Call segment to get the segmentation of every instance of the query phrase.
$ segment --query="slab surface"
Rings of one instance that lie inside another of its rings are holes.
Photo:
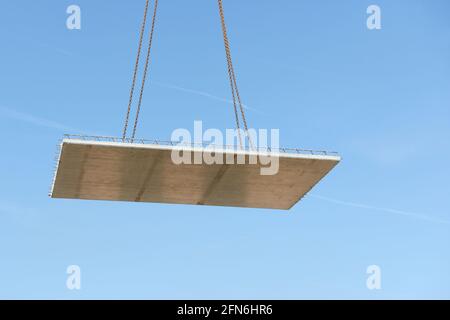
[[[249,164],[249,156],[257,153],[247,151],[217,150],[214,155],[221,154],[236,159],[238,154],[245,155],[245,164],[183,164],[177,165],[172,161],[171,154],[174,148],[201,154],[205,149],[189,147],[175,147],[150,144],[150,145],[130,143],[88,141],[73,139],[63,139],[61,150],[50,197],[57,198],[164,203],[284,209],[290,209],[340,161],[339,156],[292,154],[279,154],[279,169],[276,175],[261,175],[261,167],[269,167],[262,164]]]

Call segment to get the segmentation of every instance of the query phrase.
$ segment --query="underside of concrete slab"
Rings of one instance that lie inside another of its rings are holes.
[[[212,150],[207,148],[191,146],[178,146],[116,141],[99,141],[79,139],[64,139],[62,142],[53,184],[50,196],[54,198],[121,201],[223,206],[279,209],[289,209],[294,205],[312,188],[341,160],[337,155],[307,153],[303,152],[261,152],[233,150],[222,148]],[[174,161],[174,155],[183,155],[190,154],[191,164]],[[278,160],[278,169],[275,174],[266,174],[275,172]],[[215,162],[211,164],[211,158],[215,158]],[[223,161],[217,161],[222,157]]]

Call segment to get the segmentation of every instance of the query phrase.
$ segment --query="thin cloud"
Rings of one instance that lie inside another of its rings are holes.
[[[227,103],[229,104],[233,104],[232,100],[216,96],[209,93],[193,89],[191,89],[171,84],[159,82],[160,81],[152,81],[152,83],[158,86],[166,88],[171,89],[177,90],[182,92],[189,93],[205,97],[214,100]],[[260,111],[247,105],[243,104],[243,108],[249,110],[250,110],[256,113],[262,114]]]
[[[351,202],[344,201],[312,194],[311,193],[310,197],[314,198],[328,202],[345,206],[365,209],[378,211],[388,213],[400,215],[423,220],[430,222],[445,224],[450,224],[450,220],[441,219],[422,214],[410,212],[394,209],[389,208],[377,207],[359,203]]]
[[[27,227],[35,227],[39,223],[40,219],[39,220],[40,214],[36,209],[24,206],[23,205],[0,199],[0,218],[5,219],[12,223]]]
[[[53,51],[59,54],[69,57],[74,57],[74,55],[72,52],[57,46],[51,45],[47,43],[43,42],[34,42],[38,45],[47,49],[50,49],[50,51]]]
[[[8,215],[12,217],[18,216],[19,215],[23,215],[27,217],[36,215],[36,210],[32,208],[26,207],[9,202],[10,201],[6,202],[2,200],[0,200],[0,215]]]
[[[10,108],[0,107],[0,113],[5,116],[10,118],[16,120],[37,126],[56,130],[66,132],[64,133],[71,132],[77,132],[81,133],[83,131],[65,125],[54,121],[39,117],[31,114],[18,111]]]

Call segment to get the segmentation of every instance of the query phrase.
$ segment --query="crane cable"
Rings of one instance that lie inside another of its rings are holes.
[[[132,140],[135,138],[139,117],[142,102],[144,89],[147,75],[148,71],[149,62],[150,58],[154,32],[156,20],[158,5],[158,0],[155,0],[154,10],[152,20],[151,30],[150,33],[146,60],[142,82],[139,99],[136,115],[134,125],[132,136]]]
[[[132,81],[128,106],[123,131],[122,139],[125,140],[126,138],[132,104],[136,82],[142,48],[143,41],[143,37],[145,32],[148,12],[149,4],[149,0],[146,0],[144,11],[144,15],[140,32],[138,49],[134,71]],[[155,0],[154,13],[153,11],[152,23],[149,37],[149,41],[147,51],[144,73],[140,90],[139,100],[136,115],[131,139],[133,140],[135,137],[141,107],[142,103],[143,95],[148,69],[155,26],[157,13],[158,4],[158,0]]]
[[[243,147],[243,143],[240,130],[240,122],[237,109],[237,104],[239,107],[245,131],[245,134],[249,141],[250,146],[253,150],[253,144],[250,136],[248,131],[248,127],[243,104],[241,98],[238,87],[231,55],[231,50],[229,41],[228,36],[222,0],[218,0],[219,12],[220,14],[222,30],[227,61],[230,83],[232,94],[234,110],[236,121],[236,125],[238,130],[238,134],[241,150]]]
[[[251,147],[253,148],[252,140],[248,132],[248,127],[244,109],[238,87],[231,55],[230,43],[229,42],[225,20],[222,0],[218,0],[218,3],[226,55],[228,72],[232,94],[235,118],[238,131],[239,142],[242,150],[243,146],[243,143],[240,126],[240,121],[237,107],[239,106],[241,116],[245,131],[245,134],[249,141]],[[125,121],[122,138],[124,141],[126,138],[129,120],[136,82],[143,42],[143,37],[145,32],[149,5],[149,0],[146,0],[143,19],[139,37],[139,43],[132,81],[128,106]],[[142,103],[145,84],[148,72],[148,68],[151,54],[151,50],[157,14],[158,4],[158,0],[155,0],[155,2],[153,14],[146,59],[144,71],[136,114],[131,138],[132,142],[134,140],[137,128]]]

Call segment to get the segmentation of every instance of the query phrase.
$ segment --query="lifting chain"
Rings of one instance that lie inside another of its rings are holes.
[[[240,126],[238,107],[241,115],[246,137],[247,137],[251,147],[253,148],[252,142],[248,131],[248,127],[244,109],[238,87],[231,55],[231,51],[227,31],[222,0],[218,0],[219,11],[220,15],[222,29],[225,49],[227,62],[227,67],[232,94],[235,118],[238,132],[240,147],[243,148],[243,143]],[[140,32],[138,51],[135,64],[128,106],[125,121],[122,138],[124,141],[126,138],[133,99],[141,54],[144,34],[146,27],[149,4],[149,0],[146,0],[144,15]],[[150,58],[158,6],[158,0],[155,0],[155,3],[148,45],[143,77],[140,91],[138,104],[131,138],[132,142],[135,138],[143,97],[143,96]]]
[[[236,77],[232,60],[231,53],[230,45],[228,37],[222,0],[218,0],[219,11],[220,15],[225,49],[226,53],[227,62],[228,68],[228,72],[232,94],[233,102],[236,124],[238,130],[238,134],[241,150],[243,147],[243,142],[241,134],[240,126],[240,122],[237,109],[237,105],[239,105],[242,120],[247,138],[252,149],[253,149],[253,146],[251,138],[248,132],[248,127],[244,109],[238,87]]]
[[[138,49],[134,71],[132,81],[128,106],[123,130],[122,139],[125,140],[126,138],[132,104],[136,82],[142,48],[143,41],[143,37],[145,32],[148,12],[149,4],[149,0],[146,0],[144,15],[140,32]],[[143,95],[148,69],[149,64],[154,31],[155,27],[157,12],[158,4],[158,0],[155,0],[154,12],[153,13],[151,29],[149,37],[149,41],[147,50],[147,54],[142,82],[140,92],[138,105],[132,134],[132,141],[135,137],[136,131],[139,118],[140,111],[142,103]]]

